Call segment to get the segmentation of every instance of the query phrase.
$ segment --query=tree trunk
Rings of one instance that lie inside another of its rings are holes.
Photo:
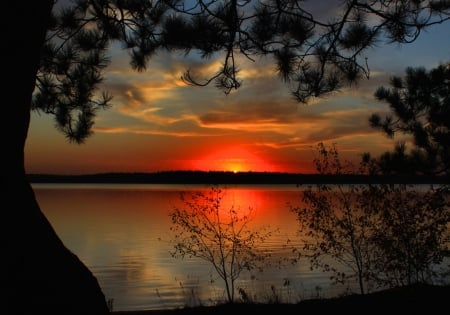
[[[0,286],[2,290],[0,306],[2,314],[97,314],[105,314],[109,313],[105,298],[96,279],[80,259],[66,248],[40,209],[31,186],[26,177],[24,161],[24,152],[30,117],[30,104],[40,58],[40,53],[54,0],[30,0],[28,1],[8,1],[3,3],[3,14],[0,20],[2,47],[0,60],[3,78],[1,86],[2,108],[3,118],[0,124],[3,169],[1,173],[0,197],[1,201],[1,231],[2,257],[0,265]]]

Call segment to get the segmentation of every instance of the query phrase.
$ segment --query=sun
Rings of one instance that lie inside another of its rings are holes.
[[[235,157],[237,156],[229,157],[225,156],[225,157],[217,159],[217,165],[219,169],[225,171],[229,171],[235,173],[246,171],[250,171],[252,167],[251,166],[252,163],[250,159],[242,157]]]
[[[200,159],[195,162],[194,168],[209,171],[225,171],[234,173],[254,171],[273,171],[273,167],[269,163],[265,162],[262,158],[251,152],[245,148],[237,146],[238,147],[229,147],[215,151]]]

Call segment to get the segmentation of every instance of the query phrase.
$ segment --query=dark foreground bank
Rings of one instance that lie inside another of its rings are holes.
[[[197,307],[168,310],[130,311],[121,311],[113,312],[114,315],[208,315],[264,314],[290,315],[291,314],[325,314],[325,312],[331,314],[339,313],[346,314],[372,314],[385,315],[382,313],[411,314],[447,314],[450,310],[450,285],[443,286],[421,285],[420,284],[411,286],[381,291],[365,295],[350,295],[338,298],[305,300],[295,304],[244,304],[238,303],[204,307]]]

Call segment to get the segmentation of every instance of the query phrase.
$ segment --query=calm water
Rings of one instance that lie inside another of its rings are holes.
[[[209,186],[190,185],[67,184],[33,184],[36,195],[42,209],[67,247],[75,253],[96,276],[108,300],[113,300],[114,310],[168,309],[200,304],[209,305],[225,299],[225,294],[222,284],[208,263],[198,259],[175,259],[169,253],[173,248],[169,241],[173,238],[170,229],[171,224],[169,213],[174,207],[183,205],[179,198],[180,191],[209,190]],[[289,211],[287,202],[299,204],[302,190],[294,186],[278,186],[223,186],[225,193],[222,206],[226,208],[233,206],[246,210],[250,207],[255,211],[255,219],[250,223],[257,229],[263,226],[281,230],[263,244],[272,252],[280,256],[291,254],[284,246],[288,238],[296,242],[297,224],[294,214]],[[307,261],[296,265],[289,265],[281,269],[276,267],[267,268],[262,272],[243,273],[236,285],[255,296],[256,300],[264,301],[277,296],[285,302],[294,302],[315,296],[333,296],[345,289],[330,285],[327,275],[317,271],[310,271]]]

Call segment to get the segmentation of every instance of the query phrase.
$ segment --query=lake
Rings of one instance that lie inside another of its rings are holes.
[[[78,256],[96,276],[107,300],[112,303],[114,311],[133,310],[171,309],[187,306],[214,304],[225,299],[224,285],[209,263],[198,258],[175,259],[171,256],[173,235],[170,229],[172,223],[169,214],[175,207],[181,207],[180,193],[211,189],[206,185],[112,184],[40,184],[32,184],[41,208],[66,246]],[[265,226],[280,230],[263,244],[274,255],[290,257],[291,253],[285,245],[288,239],[296,246],[298,226],[295,215],[288,210],[287,202],[299,204],[302,190],[294,185],[228,185],[220,187],[225,191],[221,205],[225,208],[233,206],[244,211],[252,208],[256,217],[250,223],[256,229]],[[302,299],[319,296],[324,297],[335,296],[343,292],[345,288],[332,285],[327,274],[317,271],[311,271],[307,262],[288,264],[279,269],[276,265],[267,267],[261,272],[254,271],[241,274],[236,286],[251,294],[253,300],[263,302],[277,298],[283,302],[297,302]]]

